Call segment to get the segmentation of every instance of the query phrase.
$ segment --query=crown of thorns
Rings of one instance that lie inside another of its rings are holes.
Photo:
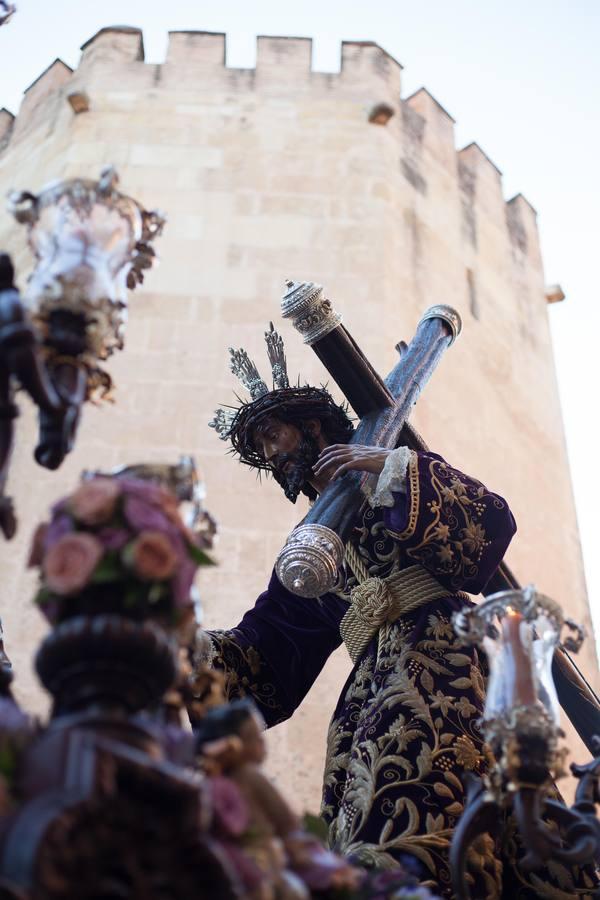
[[[209,425],[217,431],[221,440],[231,442],[232,451],[238,455],[242,463],[267,471],[270,467],[254,443],[254,434],[261,421],[271,416],[298,421],[314,418],[325,419],[335,422],[336,431],[351,434],[353,426],[344,407],[337,404],[327,389],[303,385],[290,386],[283,340],[271,322],[265,336],[268,358],[271,366],[273,386],[270,390],[260,375],[257,367],[244,349],[235,350],[229,347],[230,369],[250,394],[250,399],[246,401],[236,395],[241,405],[217,409]]]

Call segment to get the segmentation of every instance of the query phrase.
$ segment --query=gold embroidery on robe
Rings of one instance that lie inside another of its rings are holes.
[[[211,665],[224,674],[224,688],[226,699],[230,700],[249,696],[273,712],[281,714],[280,721],[286,719],[289,715],[278,700],[277,690],[274,684],[264,680],[265,661],[259,652],[252,646],[244,646],[236,640],[235,631],[215,630],[210,629],[210,636],[216,651]]]
[[[466,581],[475,579],[479,572],[478,565],[485,549],[491,543],[480,520],[484,515],[490,503],[499,510],[505,509],[505,502],[496,495],[488,492],[484,486],[454,470],[441,460],[434,459],[428,465],[428,481],[436,497],[425,504],[427,512],[420,510],[423,539],[415,546],[407,549],[407,556],[424,565],[433,575],[449,577],[458,587]],[[411,475],[411,506],[408,529],[401,533],[389,532],[402,541],[414,533],[416,523],[412,522],[414,499]],[[424,519],[428,514],[431,520],[425,525]]]

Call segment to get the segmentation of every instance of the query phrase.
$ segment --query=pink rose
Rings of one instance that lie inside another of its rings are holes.
[[[49,528],[48,523],[40,523],[35,530],[32,540],[27,565],[28,568],[37,567],[41,565],[43,559],[45,547],[45,539]]]
[[[42,565],[45,583],[49,590],[59,595],[67,595],[76,593],[88,584],[95,569],[103,555],[103,547],[93,535],[86,533],[74,533],[65,535],[58,540],[47,552]]]
[[[115,512],[117,501],[120,495],[120,488],[116,479],[101,477],[84,482],[71,496],[68,501],[69,510],[78,521],[89,526],[94,526],[105,523],[110,519]]]
[[[172,524],[163,511],[153,504],[147,502],[136,495],[127,495],[123,504],[123,510],[129,526],[135,531],[140,532],[149,531],[160,533],[168,538],[170,547],[176,553],[178,565],[188,559],[188,554],[184,539],[179,529]]]
[[[146,530],[142,532],[133,543],[130,548],[132,566],[135,572],[141,579],[150,581],[155,580],[163,580],[169,578],[174,574],[177,563],[177,555],[170,540],[163,534],[157,531]]]

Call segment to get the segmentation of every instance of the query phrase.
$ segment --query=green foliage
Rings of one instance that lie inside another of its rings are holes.
[[[215,561],[202,549],[195,544],[189,543],[188,548],[189,555],[192,559],[199,566],[216,565]]]
[[[53,595],[50,590],[45,587],[40,587],[37,592],[34,598],[34,603],[38,605],[42,606],[51,599]]]
[[[120,560],[119,553],[115,551],[106,552],[106,553],[94,571],[90,582],[98,584],[108,583],[120,580],[123,576],[123,566]]]
[[[303,824],[303,829],[310,834],[311,834],[327,845],[328,835],[328,827],[325,821],[319,816],[305,811],[302,822]]]

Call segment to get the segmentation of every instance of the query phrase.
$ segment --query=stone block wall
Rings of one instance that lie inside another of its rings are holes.
[[[535,212],[522,195],[505,202],[500,172],[476,143],[456,152],[451,115],[424,89],[401,100],[401,66],[376,44],[344,42],[340,74],[311,72],[311,42],[305,38],[259,37],[256,69],[226,68],[224,34],[172,32],[163,65],[144,63],[142,33],[136,28],[105,28],[83,45],[81,61],[74,73],[58,59],[30,86],[17,117],[0,110],[0,195],[12,187],[37,190],[49,179],[97,175],[105,164],[117,165],[123,190],[149,207],[164,209],[170,220],[157,246],[162,261],[131,298],[126,350],[108,363],[117,387],[116,404],[85,408],[77,446],[56,474],[34,465],[35,420],[30,404],[19,398],[22,409],[9,488],[16,498],[21,530],[13,543],[0,545],[2,576],[0,607],[21,699],[40,711],[45,702],[29,668],[31,653],[45,630],[39,614],[31,607],[32,575],[24,569],[30,532],[55,498],[73,487],[81,471],[147,460],[175,461],[182,452],[196,455],[206,476],[209,507],[220,521],[219,568],[200,575],[207,624],[225,627],[235,624],[267,582],[276,552],[305,508],[291,506],[274,483],[257,484],[253,473],[234,462],[207,423],[215,406],[229,402],[235,385],[227,367],[227,347],[245,346],[265,370],[263,331],[270,318],[276,320],[285,278],[323,283],[351,331],[383,375],[394,364],[396,341],[410,338],[422,312],[433,303],[451,303],[462,313],[465,328],[419,402],[412,421],[434,449],[508,498],[520,527],[507,559],[522,582],[534,582],[589,626],[585,586],[552,354]],[[334,655],[294,719],[271,732],[271,770],[302,806],[316,810],[327,722],[350,665],[343,648]],[[0,246],[12,253],[23,285],[32,262],[21,228],[0,208]],[[322,383],[327,374],[285,323],[290,375]],[[90,110],[76,115],[66,97],[73,92],[86,92]],[[598,672],[591,640],[581,662],[593,680]],[[370,113],[381,104],[392,114],[385,125],[370,123]]]

